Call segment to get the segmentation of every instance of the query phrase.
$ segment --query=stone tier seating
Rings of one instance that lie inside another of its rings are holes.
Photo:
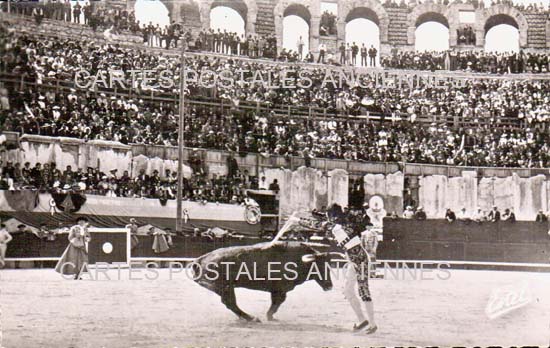
[[[275,3],[270,0],[257,0],[258,11],[256,25],[256,33],[260,35],[267,36],[274,34],[275,30],[274,21],[274,7]]]
[[[388,36],[389,41],[395,44],[399,44],[406,45],[408,40],[407,35],[408,28],[407,19],[409,13],[409,9],[397,8],[386,8],[390,21]]]
[[[4,22],[9,23],[9,27],[20,33],[26,33],[34,35],[40,35],[73,38],[96,40],[106,40],[103,29],[99,29],[95,32],[89,27],[85,25],[47,19],[43,19],[41,25],[37,26],[34,19],[29,17],[9,15],[0,11],[0,19]],[[128,44],[138,44],[143,43],[143,37],[129,32],[123,32],[115,36],[113,41]]]
[[[527,20],[529,28],[528,31],[528,45],[538,48],[546,48],[546,37],[547,33],[546,31],[547,21],[546,14],[542,13],[527,13],[526,11],[525,16]]]

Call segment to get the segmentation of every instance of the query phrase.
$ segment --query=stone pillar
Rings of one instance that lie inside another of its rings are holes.
[[[309,51],[318,53],[318,50],[320,42],[320,17],[316,16],[318,17],[312,17],[310,21],[309,34]]]
[[[255,35],[256,33],[256,28],[257,12],[257,8],[254,8],[248,7],[246,22],[245,29],[245,33],[247,36],[250,35]]]
[[[339,19],[337,22],[337,47],[339,47],[341,42],[344,42],[345,44],[346,36],[346,25],[347,23],[343,20]]]
[[[407,44],[410,45],[415,45],[415,37],[416,27],[414,26],[409,26],[407,29]]]
[[[175,0],[172,4],[171,8],[169,8],[169,14],[170,22],[181,22],[183,18],[182,19],[181,12],[181,2],[176,2]]]
[[[211,8],[210,7],[210,3],[206,3],[202,2],[201,1],[199,10],[200,12],[200,17],[202,28],[206,30],[210,29],[210,12]]]
[[[283,39],[283,22],[284,18],[283,18],[282,14],[279,14],[275,13],[274,16],[275,35],[277,42],[277,56],[278,56],[282,49]]]

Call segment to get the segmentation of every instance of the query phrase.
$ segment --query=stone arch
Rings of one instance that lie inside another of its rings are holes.
[[[245,21],[245,31],[247,35],[251,34],[255,34],[255,28],[258,9],[257,4],[255,0],[200,0],[200,14],[202,26],[205,30],[210,28],[210,11],[216,7],[222,6],[231,8],[239,13]]]
[[[374,22],[379,26],[380,36],[380,44],[388,43],[389,17],[385,9],[379,1],[375,0],[357,0],[353,1],[339,1],[338,14],[338,36],[339,40],[345,40],[345,27],[348,22],[354,19],[361,18],[365,18]]]
[[[160,0],[168,10],[170,19],[171,23],[172,22],[180,23],[186,25],[188,21],[184,18],[183,13],[183,8],[193,7],[196,9],[195,13],[198,12],[198,4],[193,0],[174,1],[170,0]],[[130,0],[133,1],[135,4],[135,0]]]
[[[452,16],[449,15],[449,7],[441,4],[429,3],[424,3],[426,4],[417,5],[408,16],[407,21],[408,25],[407,34],[407,41],[409,45],[415,45],[415,34],[417,27],[426,22],[434,21],[443,24],[448,28],[451,33],[456,25],[456,19]]]
[[[309,50],[315,53],[318,49],[319,41],[320,9],[320,2],[315,0],[279,0],[274,7],[274,15],[275,33],[277,40],[277,49],[279,53],[283,43],[283,21],[286,16],[292,15],[296,15],[304,19],[309,24]]]
[[[485,36],[488,30],[497,25],[502,24],[509,24],[517,28],[519,32],[519,40],[520,48],[524,48],[527,47],[528,24],[524,15],[518,10],[510,6],[501,4],[492,6],[481,13],[481,17],[477,22],[476,28],[477,36],[477,46],[485,46]]]

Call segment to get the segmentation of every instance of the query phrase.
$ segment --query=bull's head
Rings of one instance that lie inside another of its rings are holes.
[[[320,285],[322,289],[326,291],[331,290],[333,286],[330,273],[331,252],[322,252],[318,251],[315,247],[309,244],[301,243],[312,253],[304,254],[300,260],[310,269],[309,276],[309,280],[314,280]],[[325,244],[320,247],[326,248]],[[312,267],[316,267],[315,269]]]

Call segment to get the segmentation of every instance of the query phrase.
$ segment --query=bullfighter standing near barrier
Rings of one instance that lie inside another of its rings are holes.
[[[351,232],[347,232],[342,225],[334,223],[330,221],[323,222],[322,226],[327,232],[327,236],[333,237],[337,243],[338,247],[343,249],[349,262],[348,273],[346,273],[346,281],[344,293],[357,317],[359,322],[352,327],[355,332],[366,328],[366,333],[371,334],[377,331],[378,328],[375,322],[374,313],[374,308],[368,282],[369,276],[369,262],[372,254],[375,255],[378,241],[376,232],[370,227],[360,235]],[[279,231],[275,237],[265,248],[272,246],[295,224],[299,224],[301,220],[297,216],[296,212],[290,216],[285,224]],[[365,304],[368,320],[364,314],[356,290],[356,283],[358,287],[359,297]]]
[[[364,238],[347,232],[341,225],[337,224],[332,227],[330,222],[325,222],[325,226],[329,232],[334,238],[340,248],[344,249],[347,258],[349,262],[347,268],[345,288],[344,293],[360,323],[353,325],[353,330],[357,331],[366,327],[366,334],[373,334],[377,329],[374,316],[374,308],[368,282],[369,278],[369,266],[370,256],[367,248],[363,244],[362,239],[365,241],[369,249],[375,250],[376,246],[372,244],[371,232],[364,234]],[[362,309],[361,299],[364,302],[366,309],[368,319],[366,319]],[[359,298],[357,297],[356,284],[358,288]]]
[[[77,220],[77,224],[70,229],[68,237],[69,241],[69,244],[56,266],[55,271],[65,275],[74,275],[74,279],[79,280],[82,272],[86,271],[88,260],[88,255],[87,244],[91,241],[91,236],[88,230],[88,219],[84,217],[79,217]]]

